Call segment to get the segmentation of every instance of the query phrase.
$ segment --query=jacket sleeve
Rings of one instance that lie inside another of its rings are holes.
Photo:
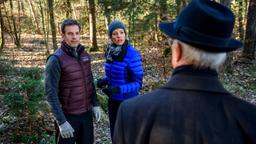
[[[99,102],[97,96],[95,85],[92,79],[93,90],[92,95],[92,105],[95,106],[99,106]]]
[[[45,94],[47,98],[47,100],[50,106],[52,112],[59,125],[64,123],[66,120],[62,108],[61,110],[61,105],[58,96],[59,83],[61,74],[61,69],[60,64],[58,58],[54,56],[50,56],[50,57],[47,62],[45,70]]]
[[[134,51],[131,57],[130,58],[129,63],[128,70],[130,74],[131,80],[132,81],[128,83],[120,86],[120,90],[121,94],[128,93],[134,91],[140,91],[138,90],[142,88],[143,73],[142,58],[140,54],[137,50],[134,50]]]

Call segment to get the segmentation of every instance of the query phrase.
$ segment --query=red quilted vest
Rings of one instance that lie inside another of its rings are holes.
[[[79,60],[76,58],[71,56],[70,53],[66,47],[64,46],[56,50],[55,54],[59,59],[61,67],[61,75],[59,85],[59,94],[58,94],[61,105],[64,112],[64,113],[71,114],[80,114],[85,112],[91,109],[92,105],[91,99],[92,101],[93,81],[91,69],[90,58],[88,53],[84,51],[84,47],[80,45],[79,48],[80,56]]]

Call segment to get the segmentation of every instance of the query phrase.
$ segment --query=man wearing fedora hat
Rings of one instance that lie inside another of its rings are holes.
[[[242,47],[242,43],[230,37],[234,26],[234,16],[231,10],[224,6],[216,2],[208,0],[193,0],[180,14],[176,21],[169,23],[160,23],[160,30],[168,36],[171,42],[172,58],[172,66],[174,70],[170,79],[165,85],[151,92],[126,101],[122,103],[119,109],[114,132],[114,144],[184,144],[199,144],[203,143],[214,144],[226,144],[230,143],[235,144],[249,144],[256,143],[256,106],[234,96],[226,90],[218,79],[218,74],[217,70],[224,61],[226,57],[226,53]]]

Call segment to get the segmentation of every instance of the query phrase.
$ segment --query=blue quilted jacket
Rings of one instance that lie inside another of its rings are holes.
[[[114,61],[111,63],[105,63],[105,72],[107,81],[109,86],[118,86],[120,89],[120,94],[117,94],[112,97],[112,99],[117,100],[124,100],[138,95],[139,93],[138,91],[140,90],[142,86],[143,72],[142,62],[142,58],[139,52],[133,47],[128,43],[126,55],[124,57],[123,61]]]

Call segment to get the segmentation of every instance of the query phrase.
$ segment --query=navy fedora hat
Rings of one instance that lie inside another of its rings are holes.
[[[243,47],[243,45],[240,41],[236,40],[231,37],[234,25],[235,17],[231,10],[225,6],[214,1],[208,0],[191,0],[193,1],[184,8],[178,17],[174,22],[163,22],[159,24],[160,30],[167,35],[172,38],[174,38],[191,45],[196,47],[205,51],[214,52],[227,52],[232,51],[237,49]]]

